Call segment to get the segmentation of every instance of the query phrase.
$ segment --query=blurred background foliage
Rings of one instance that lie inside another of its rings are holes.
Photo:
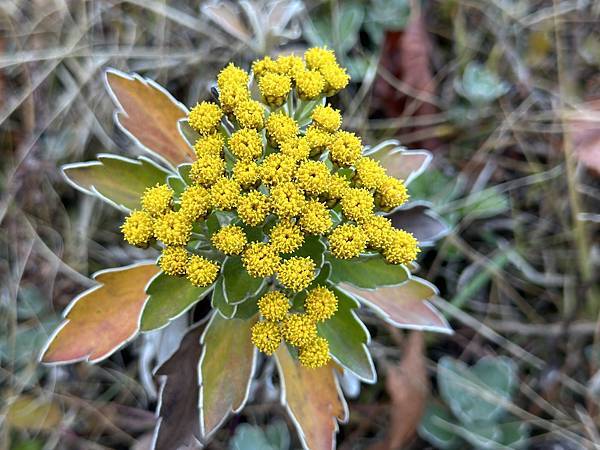
[[[352,87],[333,102],[343,110],[346,127],[358,131],[369,144],[393,137],[409,148],[427,148],[434,153],[433,166],[410,185],[413,198],[431,203],[451,227],[451,233],[421,255],[418,274],[439,286],[442,295],[433,301],[456,329],[453,336],[399,332],[363,314],[374,338],[371,348],[381,377],[376,384],[358,386],[357,380],[343,379],[351,410],[350,422],[340,428],[339,449],[432,448],[488,448],[575,449],[600,447],[600,335],[599,246],[600,102],[600,3],[588,0],[431,0],[216,2],[147,0],[5,0],[0,3],[0,224],[0,449],[149,449],[154,423],[155,394],[142,340],[97,366],[39,367],[37,359],[41,347],[71,298],[92,283],[86,276],[101,268],[121,265],[148,255],[121,243],[117,212],[67,186],[57,168],[64,163],[90,159],[100,152],[134,155],[141,153],[112,123],[113,105],[103,86],[103,69],[112,67],[154,78],[188,106],[206,97],[219,69],[229,61],[244,65],[263,53],[302,51],[307,45],[326,45],[334,49],[353,77]],[[278,401],[278,393],[268,372],[241,416],[232,418],[207,447],[216,449],[297,449],[300,445]]]

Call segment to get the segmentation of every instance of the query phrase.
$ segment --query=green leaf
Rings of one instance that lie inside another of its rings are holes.
[[[200,377],[200,424],[202,437],[205,438],[212,434],[224,421],[231,412],[237,412],[242,409],[248,398],[251,379],[254,371],[256,359],[256,350],[251,342],[251,328],[256,321],[256,317],[249,320],[231,319],[226,319],[214,313],[201,340],[204,347],[199,363]]]
[[[335,258],[331,254],[326,257],[332,267],[332,272],[329,280],[334,283],[346,282],[356,287],[366,289],[374,289],[378,287],[393,286],[398,286],[405,282],[409,277],[409,273],[403,265],[398,265],[388,264],[380,254],[362,256],[348,260]]]
[[[244,423],[243,423],[236,427],[235,433],[229,445],[229,450],[253,450],[257,449],[266,450],[280,450],[280,447],[272,446],[266,435],[260,427]]]
[[[186,312],[196,303],[203,298],[213,289],[213,285],[206,287],[197,287],[192,284],[185,278],[175,277],[160,273],[150,283],[146,289],[149,298],[143,310],[141,321],[141,330],[145,332],[157,329],[166,325],[172,320]]]
[[[140,198],[146,188],[160,183],[164,183],[169,173],[164,169],[145,157],[140,157],[136,160],[108,154],[98,154],[98,161],[68,164],[62,167],[63,174],[69,183],[79,190],[87,194],[97,196],[108,203],[117,208],[127,211],[140,207]]]
[[[290,256],[307,257],[311,257],[315,263],[317,269],[322,268],[324,261],[324,255],[326,247],[322,240],[319,236],[311,235],[307,235],[301,248],[295,252]]]
[[[370,337],[367,329],[357,316],[354,310],[361,306],[356,300],[334,287],[330,286],[338,299],[338,310],[332,318],[318,324],[319,335],[328,340],[331,355],[343,366],[365,382],[372,383],[376,381],[376,373],[367,345]]]
[[[244,268],[240,257],[236,256],[227,257],[223,265],[223,277],[224,281],[223,289],[226,302],[230,305],[240,304],[249,298],[254,296],[258,293],[265,282],[265,278],[259,278],[251,277]]]
[[[462,78],[462,82],[458,81],[454,84],[458,93],[465,97],[475,105],[482,106],[493,101],[507,93],[510,89],[510,85],[504,81],[502,81],[499,77],[484,66],[476,62],[470,62],[465,69]]]
[[[193,148],[196,141],[200,138],[200,134],[193,129],[189,124],[187,118],[178,120],[178,128],[181,135],[185,140],[189,146]]]
[[[438,385],[442,396],[457,417],[464,423],[477,422],[493,422],[504,412],[503,402],[511,399],[515,384],[515,367],[510,359],[499,357],[484,357],[474,366],[470,368],[460,361],[445,356],[438,362]]]
[[[430,443],[436,448],[447,450],[457,449],[461,443],[465,445],[453,430],[456,425],[455,420],[445,406],[436,403],[430,402],[427,407],[418,429],[419,435]]]
[[[236,305],[230,305],[227,301],[224,291],[223,286],[223,281],[224,279],[221,275],[215,284],[212,294],[211,304],[213,308],[216,308],[223,317],[228,319],[233,317],[236,313],[237,307]]]

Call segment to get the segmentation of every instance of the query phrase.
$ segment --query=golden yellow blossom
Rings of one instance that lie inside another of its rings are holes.
[[[165,184],[156,184],[154,187],[146,188],[141,199],[142,209],[153,216],[162,215],[170,208],[172,200],[173,193],[172,189]]]
[[[194,150],[197,157],[201,157],[205,155],[209,155],[217,157],[221,157],[225,141],[223,136],[220,132],[215,132],[199,138],[194,145]]]
[[[316,322],[307,315],[295,313],[293,314],[289,314],[284,320],[282,328],[284,340],[290,344],[299,347],[307,346],[317,335],[317,329]]]
[[[313,124],[308,127],[305,133],[305,137],[311,149],[311,154],[317,154],[322,152],[329,146],[332,141],[333,135]]]
[[[406,187],[402,181],[392,177],[387,176],[380,185],[377,192],[377,200],[380,207],[384,210],[390,210],[403,204],[408,200],[409,196]]]
[[[140,247],[146,247],[153,235],[153,219],[147,212],[133,210],[125,220],[121,228],[124,238],[129,244]]]
[[[353,221],[360,221],[369,218],[372,214],[374,206],[373,196],[369,191],[363,188],[347,188],[343,194],[341,200],[341,206],[344,216]]]
[[[392,229],[390,232],[390,238],[383,250],[383,256],[389,263],[396,264],[407,264],[415,260],[420,251],[417,240],[411,233],[398,229]]]
[[[331,253],[336,257],[343,259],[350,259],[358,256],[365,250],[367,239],[367,235],[360,227],[347,223],[335,227],[328,238]]]
[[[223,112],[219,106],[212,102],[201,102],[194,107],[190,112],[188,118],[189,125],[195,130],[199,132],[202,135],[206,135],[215,132],[220,123],[223,113]]]
[[[305,203],[305,199],[300,189],[293,182],[284,182],[279,184],[271,189],[271,204],[273,212],[280,217],[287,218],[296,216],[300,213]]]
[[[247,100],[241,101],[236,104],[233,110],[235,118],[240,126],[243,128],[250,128],[259,130],[263,128],[264,124],[264,108],[260,102],[249,99]]]
[[[179,213],[183,215],[191,222],[195,221],[207,214],[211,207],[209,191],[200,185],[193,185],[185,188],[184,192],[181,195],[181,205]]]
[[[288,140],[297,137],[299,130],[299,125],[294,119],[283,112],[274,112],[269,115],[267,119],[266,126],[267,136],[270,143],[274,146],[278,146]]]
[[[232,175],[234,180],[238,182],[244,189],[247,189],[255,186],[259,181],[259,168],[258,164],[254,161],[237,161],[234,166],[232,170]]]
[[[295,224],[289,219],[284,219],[279,222],[271,229],[269,237],[270,237],[270,243],[275,250],[280,253],[285,254],[293,252],[299,248],[304,241],[304,235],[299,226]]]
[[[261,315],[267,320],[276,322],[285,319],[290,308],[290,305],[287,297],[281,291],[270,291],[261,297],[258,302],[258,307]]]
[[[186,273],[187,273],[187,278],[194,286],[203,287],[208,286],[214,282],[219,272],[220,268],[218,264],[203,257],[196,255],[192,255],[189,260]]]
[[[215,155],[207,154],[200,157],[195,161],[192,164],[190,171],[190,177],[194,182],[202,185],[208,187],[215,183],[225,172],[225,161],[220,157]]]
[[[350,78],[345,69],[337,65],[332,64],[323,66],[319,70],[325,81],[324,95],[328,97],[334,95],[347,86],[350,80]]]
[[[269,212],[270,208],[269,198],[264,194],[256,190],[251,191],[242,195],[238,203],[237,211],[239,218],[247,225],[252,226],[256,226],[263,223]]]
[[[285,102],[291,89],[291,80],[289,76],[275,73],[267,72],[260,77],[258,81],[259,89],[266,102],[271,106],[275,107],[280,106]]]
[[[341,166],[349,166],[355,164],[361,156],[362,150],[362,144],[360,138],[353,133],[345,131],[339,131],[334,134],[331,142],[329,146],[332,161]]]
[[[321,94],[325,85],[325,82],[321,74],[315,70],[302,70],[295,77],[297,93],[299,98],[303,100],[312,100],[318,98]]]
[[[335,55],[333,51],[326,48],[314,47],[309,49],[305,51],[304,57],[306,65],[309,69],[320,69],[325,66],[332,65],[336,65],[337,63]]]
[[[295,79],[299,73],[305,69],[304,64],[301,58],[295,55],[291,54],[292,55],[281,55],[277,57],[276,64],[276,72],[287,75],[289,78]]]
[[[309,196],[317,196],[327,191],[327,183],[330,177],[329,170],[323,161],[316,161],[308,160],[302,162],[299,166],[296,172],[296,184]]]
[[[243,254],[242,261],[245,268],[249,275],[256,278],[263,278],[273,275],[279,266],[280,262],[280,257],[270,244],[262,243],[250,243]]]
[[[322,322],[332,317],[338,309],[338,300],[334,293],[329,289],[323,286],[318,286],[315,288],[310,290],[308,293],[304,303],[304,307],[307,315],[317,322]]]
[[[229,139],[228,144],[232,154],[237,158],[243,160],[253,160],[257,159],[262,155],[263,147],[262,137],[256,130],[248,128],[244,128],[233,133]]]
[[[305,137],[298,137],[287,140],[280,145],[280,150],[281,154],[292,157],[296,161],[301,161],[305,160],[310,156],[311,148],[308,141]]]
[[[182,276],[186,274],[189,257],[189,254],[184,246],[168,246],[163,249],[159,262],[159,266],[164,273],[174,276]]]
[[[296,167],[296,161],[292,157],[279,153],[272,153],[265,158],[259,168],[260,178],[265,185],[270,186],[283,182],[290,181],[295,173]]]
[[[308,257],[293,257],[281,263],[277,271],[277,280],[286,288],[294,292],[299,292],[306,288],[313,280],[315,276],[315,264],[312,258]]]
[[[220,178],[210,189],[210,196],[212,207],[223,210],[230,210],[236,207],[240,196],[241,187],[235,180],[226,178]]]
[[[362,227],[366,234],[368,240],[367,242],[369,247],[378,250],[385,248],[390,243],[392,234],[392,224],[390,220],[382,216],[374,215],[369,217],[361,223]]]
[[[246,245],[247,241],[246,235],[241,227],[233,225],[229,225],[222,228],[211,236],[211,242],[216,249],[228,255],[238,255],[242,253]]]
[[[317,235],[326,233],[333,225],[329,209],[322,203],[316,200],[311,200],[306,202],[306,203],[302,210],[299,221],[299,224],[302,230],[308,233]]]
[[[264,58],[254,61],[252,65],[252,70],[256,78],[259,78],[268,72],[277,72],[278,68],[277,63],[268,56],[265,56]]]
[[[267,355],[272,355],[277,349],[281,343],[282,339],[282,334],[280,328],[276,323],[269,321],[259,321],[252,327],[251,334],[251,341],[259,350]]]
[[[385,181],[387,176],[385,170],[378,161],[368,157],[361,157],[355,165],[356,171],[356,182],[360,185],[366,187],[364,188],[375,190],[380,188]]]
[[[167,245],[185,245],[190,240],[192,229],[192,224],[188,218],[179,212],[168,212],[168,213],[156,219],[154,226],[154,236]]]
[[[332,199],[339,199],[342,197],[346,190],[350,188],[350,181],[345,177],[339,174],[334,174],[330,176],[328,183],[327,196]]]
[[[308,368],[318,368],[326,365],[330,361],[329,349],[329,345],[327,340],[319,336],[317,336],[306,345],[299,350],[298,359],[301,365]]]
[[[321,105],[317,105],[313,110],[311,116],[313,123],[320,128],[329,133],[335,133],[340,127],[342,122],[342,118],[340,112],[329,105],[325,106]]]

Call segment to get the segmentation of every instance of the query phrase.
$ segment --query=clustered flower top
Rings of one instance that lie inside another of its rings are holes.
[[[251,277],[267,278],[272,289],[258,300],[260,319],[253,327],[251,339],[258,349],[269,356],[284,341],[298,348],[298,359],[303,366],[314,368],[326,364],[330,358],[328,341],[318,335],[317,323],[330,319],[338,310],[338,300],[332,290],[315,282],[318,270],[312,257],[297,253],[309,235],[318,236],[327,246],[327,251],[335,258],[352,259],[366,252],[379,252],[389,264],[407,264],[415,259],[419,251],[416,240],[410,233],[393,227],[390,220],[381,215],[407,202],[408,194],[403,182],[388,175],[378,161],[363,155],[362,140],[353,133],[341,129],[342,116],[325,100],[347,86],[349,78],[344,68],[339,66],[333,52],[325,48],[311,48],[301,57],[291,55],[259,59],[252,64],[252,75],[231,63],[218,74],[219,103],[205,101],[198,104],[189,112],[188,123],[199,135],[194,147],[197,158],[189,170],[190,185],[178,196],[165,184],[146,189],[141,201],[142,209],[130,213],[122,227],[125,240],[135,246],[145,247],[157,241],[162,242],[162,254],[158,263],[164,274],[185,277],[195,286],[209,286],[218,278],[224,256],[240,257],[244,268]],[[212,253],[198,252],[197,231],[210,214],[219,213],[229,221],[209,237]],[[300,293],[304,299],[300,305],[293,301]],[[255,227],[265,232],[256,239]]]

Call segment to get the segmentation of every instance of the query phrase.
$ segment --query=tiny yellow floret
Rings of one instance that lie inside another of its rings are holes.
[[[322,322],[332,317],[338,309],[338,300],[333,291],[323,286],[318,286],[308,292],[307,296],[304,303],[304,307],[307,315],[317,322]]]
[[[258,302],[258,307],[261,315],[267,320],[276,322],[281,321],[287,316],[290,306],[288,299],[281,291],[271,291],[261,297]]]
[[[299,292],[306,288],[313,280],[315,276],[315,264],[312,258],[308,257],[293,257],[285,261],[279,266],[277,273],[277,280],[286,288],[294,292]]]
[[[330,178],[330,173],[328,168],[324,162],[308,160],[302,162],[299,166],[296,172],[296,181],[298,186],[309,196],[317,196],[327,191],[327,183]]]
[[[380,185],[378,189],[376,198],[380,207],[385,211],[387,211],[402,205],[409,199],[409,196],[406,187],[402,181],[392,177],[387,176]]]
[[[163,272],[172,276],[182,276],[186,274],[189,257],[189,254],[184,246],[168,246],[163,249],[159,262],[159,265]]]
[[[181,207],[179,212],[187,218],[191,222],[195,221],[205,216],[209,212],[211,205],[209,191],[205,188],[199,185],[193,185],[185,188],[184,192],[181,195]]]
[[[336,227],[331,233],[328,238],[331,253],[336,257],[342,259],[350,259],[359,256],[364,250],[366,246],[367,238],[366,234],[360,227],[347,223]]]
[[[311,116],[314,124],[325,131],[330,133],[334,133],[339,130],[342,123],[342,118],[340,112],[330,106],[317,105],[313,110]]]
[[[326,233],[333,225],[329,209],[322,203],[317,200],[307,201],[300,215],[299,224],[302,230],[311,234],[318,235]]]
[[[321,94],[325,86],[325,82],[322,75],[317,70],[303,70],[297,74],[295,78],[298,97],[302,100],[312,100],[318,98]]]
[[[288,140],[284,142],[280,145],[280,152],[284,155],[292,157],[296,161],[301,161],[306,160],[310,156],[311,150],[309,143],[305,137],[297,137]]]
[[[331,65],[336,65],[337,63],[335,55],[333,51],[326,48],[314,47],[309,49],[305,51],[304,57],[306,65],[309,69],[319,69],[326,66]]]
[[[316,322],[307,315],[305,314],[293,313],[295,314],[289,314],[284,320],[282,328],[284,340],[290,344],[299,347],[303,347],[309,344],[317,335],[317,329]]]
[[[147,212],[133,210],[125,220],[121,228],[124,238],[129,244],[140,247],[146,247],[153,235],[153,219]]]
[[[355,181],[360,185],[368,189],[375,190],[380,188],[385,181],[387,176],[385,170],[378,161],[368,157],[361,157],[355,165],[356,171]]]
[[[243,254],[242,261],[245,268],[249,275],[256,278],[264,278],[273,275],[279,266],[280,262],[280,257],[270,244],[263,243],[250,243]]]
[[[329,349],[329,345],[327,340],[317,335],[309,344],[299,349],[298,359],[301,365],[310,369],[315,369],[326,365],[330,361]]]
[[[327,196],[331,199],[339,199],[342,197],[346,190],[350,188],[350,181],[345,177],[341,175],[336,173],[331,176],[328,182]]]
[[[187,268],[187,279],[194,285],[200,287],[208,286],[213,283],[219,274],[220,268],[218,264],[203,257],[196,255],[191,255]]]
[[[262,137],[256,130],[248,128],[243,128],[232,134],[228,141],[228,145],[233,155],[237,158],[245,161],[258,159],[262,155],[263,147]]]
[[[291,54],[292,55],[279,55],[275,63],[276,63],[276,73],[284,74],[293,79],[297,77],[299,73],[305,70],[304,63],[301,58],[295,55]]]
[[[201,156],[199,156],[197,160],[193,162],[190,171],[190,177],[194,182],[204,186],[209,187],[215,183],[225,172],[225,161],[220,157],[215,155],[208,154]]]
[[[251,341],[259,350],[267,355],[272,355],[277,349],[281,343],[282,339],[282,334],[280,328],[276,323],[269,321],[261,321],[253,325],[251,332]]]
[[[220,107],[216,104],[212,102],[201,102],[194,107],[190,112],[188,118],[189,125],[195,130],[199,132],[202,135],[206,135],[215,132],[220,123],[223,113]]]
[[[264,221],[268,214],[270,209],[270,202],[268,196],[257,190],[254,190],[242,195],[239,200],[237,208],[238,217],[247,225],[254,226],[260,225]]]
[[[235,180],[226,178],[220,178],[210,189],[210,196],[212,207],[223,210],[230,210],[236,207],[240,197],[241,189],[239,184]]]
[[[186,245],[190,239],[192,230],[192,224],[187,217],[179,212],[169,212],[166,214],[156,219],[154,226],[154,236],[167,245]]]
[[[254,161],[237,161],[234,166],[232,172],[233,179],[239,183],[244,189],[248,189],[255,186],[259,180],[259,165]]]
[[[264,115],[265,113],[264,108],[260,102],[250,99],[238,102],[234,108],[234,115],[241,128],[250,128],[259,130],[263,128],[264,124]]]
[[[279,184],[271,189],[271,205],[273,212],[279,216],[279,217],[288,218],[296,216],[301,212],[305,202],[305,198],[301,190],[293,182],[284,182]]]
[[[339,131],[334,134],[331,142],[329,146],[332,161],[341,166],[350,166],[356,163],[361,156],[362,150],[362,144],[360,138],[353,133],[345,131]]]
[[[153,216],[163,215],[170,207],[172,202],[173,192],[171,188],[165,184],[157,184],[153,187],[146,188],[143,195],[142,194],[141,202],[143,210]]]
[[[367,190],[363,188],[348,188],[343,194],[341,200],[341,206],[344,216],[351,220],[359,222],[368,218],[372,215],[374,207],[374,202],[372,194]]]
[[[368,243],[367,241],[369,247],[377,250],[381,250],[390,244],[392,237],[392,224],[390,220],[382,216],[374,215],[364,220],[361,224],[363,229],[367,235]]]
[[[276,224],[270,231],[270,243],[277,252],[284,254],[291,253],[300,248],[304,241],[304,235],[300,227],[288,219],[284,219]]]
[[[274,146],[278,146],[288,140],[297,137],[299,130],[299,125],[294,119],[283,112],[275,112],[270,114],[267,119],[266,126],[267,136],[270,143]]]
[[[272,153],[267,156],[259,167],[260,178],[265,185],[270,186],[278,184],[282,182],[287,182],[291,180],[296,170],[296,160],[290,156],[280,153]]]
[[[285,101],[291,89],[291,80],[289,76],[275,73],[268,72],[261,76],[258,81],[259,89],[266,102],[273,107],[281,106]]]
[[[418,246],[418,242],[412,234],[403,230],[397,229],[392,229],[390,239],[383,250],[383,255],[387,262],[394,264],[407,264],[415,260],[420,250]]]
[[[198,158],[205,155],[209,155],[217,157],[221,157],[225,141],[223,136],[220,132],[215,132],[202,137],[197,140],[194,145],[194,150]]]
[[[222,228],[212,236],[211,241],[214,247],[227,255],[238,255],[242,253],[247,243],[247,239],[246,235],[241,227],[233,225],[229,225]]]
[[[277,72],[278,68],[277,63],[268,56],[265,56],[263,59],[255,60],[252,64],[252,70],[256,78],[260,78],[261,77],[268,72]]]
[[[325,81],[324,95],[328,97],[334,95],[345,88],[348,84],[350,80],[350,76],[347,74],[346,69],[332,64],[323,66],[319,70]]]
[[[322,152],[331,144],[333,135],[317,126],[314,123],[307,128],[305,133],[305,137],[311,149],[311,155],[315,155]]]

